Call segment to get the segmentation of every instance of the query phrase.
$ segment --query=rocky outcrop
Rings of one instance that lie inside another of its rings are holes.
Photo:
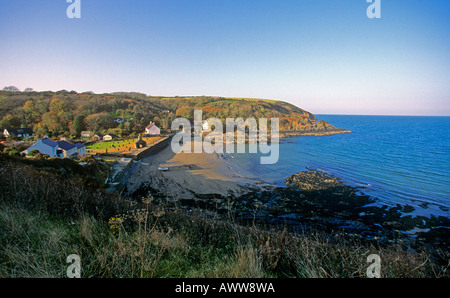
[[[333,176],[326,173],[315,171],[310,171],[306,172],[301,172],[293,175],[289,177],[284,181],[287,186],[297,190],[306,191],[313,191],[330,190],[336,188],[342,188],[347,186],[338,178]]]

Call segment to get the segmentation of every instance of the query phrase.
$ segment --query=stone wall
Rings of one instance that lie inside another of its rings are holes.
[[[152,147],[145,148],[139,151],[134,154],[134,159],[136,160],[140,160],[147,157],[157,153],[161,151],[167,147],[170,143],[172,137],[168,137],[166,138],[161,140],[157,143],[151,146]]]

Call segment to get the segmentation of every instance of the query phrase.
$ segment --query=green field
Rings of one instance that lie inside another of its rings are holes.
[[[87,146],[87,150],[97,150],[116,149],[125,148],[130,146],[130,145],[134,147],[134,143],[139,139],[137,138],[134,138],[130,139],[118,140],[114,141],[98,142],[89,146]],[[160,139],[160,136],[155,136],[151,137],[143,137],[143,140],[147,142],[148,145],[157,140]]]
[[[133,139],[129,139],[116,141],[102,142],[96,143],[87,147],[88,150],[104,150],[113,148],[117,148],[124,147],[130,144],[132,144],[138,140],[139,139],[135,138]]]

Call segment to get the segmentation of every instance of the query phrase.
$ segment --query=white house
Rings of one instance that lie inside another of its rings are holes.
[[[103,140],[106,141],[112,141],[112,140],[117,138],[118,137],[112,134],[108,134],[108,135],[103,136]]]
[[[145,129],[145,133],[149,135],[159,135],[161,134],[161,130],[154,124],[156,123],[151,122],[150,123]]]
[[[35,144],[22,153],[29,154],[32,150],[36,150],[43,154],[47,155],[51,157],[57,157],[58,155],[58,150],[59,146],[58,143],[53,141],[49,139],[41,139],[43,140],[38,140]]]
[[[82,131],[81,133],[81,137],[84,138],[88,138],[92,137],[92,131]]]
[[[58,146],[59,146],[58,155],[61,157],[69,157],[78,153],[78,151],[77,146],[74,145],[66,141],[61,141],[57,142]]]
[[[206,120],[202,122],[202,129],[205,131],[209,131],[211,128],[208,122],[208,120],[207,122]]]
[[[17,128],[15,129],[4,129],[3,134],[6,137],[15,137],[26,138],[33,137],[34,135],[34,133],[32,129],[30,128]]]
[[[43,154],[47,155],[51,157],[69,157],[77,154],[80,156],[85,156],[87,151],[86,150],[86,146],[80,143],[75,144],[75,145],[63,140],[58,142],[45,138],[46,139],[39,140],[32,146],[26,150],[21,153],[29,154],[31,151],[36,150]]]

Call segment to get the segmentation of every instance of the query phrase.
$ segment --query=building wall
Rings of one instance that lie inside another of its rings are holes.
[[[78,155],[81,156],[85,156],[86,154],[86,147],[81,147],[83,148],[78,149]]]
[[[81,133],[81,137],[88,138],[90,138],[92,136],[92,132],[86,131],[85,131]]]
[[[38,150],[40,153],[45,154],[51,157],[53,157],[57,156],[57,148],[52,148],[52,147],[45,144],[40,140],[38,142],[26,150],[26,152],[27,154],[33,150]]]
[[[157,135],[161,134],[161,133],[160,129],[156,126],[155,125],[153,126],[149,129],[146,129],[147,134],[152,135]]]
[[[76,147],[75,147],[71,149],[66,151],[66,150],[61,149],[63,152],[63,157],[69,157],[77,153],[78,153],[78,151]]]

